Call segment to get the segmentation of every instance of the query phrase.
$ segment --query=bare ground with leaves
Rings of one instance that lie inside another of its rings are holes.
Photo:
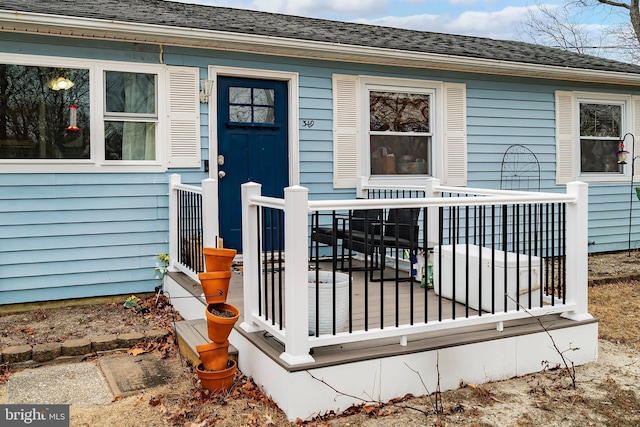
[[[632,279],[640,273],[640,253],[634,250],[629,258],[628,252],[590,256],[589,265],[590,288],[590,312],[600,319],[599,360],[576,369],[576,388],[571,388],[571,380],[563,369],[553,369],[504,381],[482,384],[462,384],[459,389],[445,392],[441,395],[407,396],[394,401],[350,408],[341,415],[330,414],[300,424],[311,426],[429,426],[640,426],[640,399],[638,387],[640,376],[640,281]],[[168,426],[172,425],[233,427],[238,426],[293,426],[276,406],[250,379],[239,375],[232,391],[227,395],[211,395],[201,388],[191,367],[184,364],[175,352],[159,346],[174,363],[178,375],[174,383],[116,401],[109,405],[87,408],[71,408],[71,426]],[[116,332],[123,322],[127,327],[167,325],[173,316],[167,307],[148,313],[122,313],[121,303],[112,303],[99,308],[77,307],[65,315],[66,320],[84,318],[101,331],[90,328],[84,332],[97,335]],[[3,323],[4,314],[0,316],[0,335],[19,335],[28,342],[37,342],[49,335],[50,322],[57,317],[51,309],[42,321],[22,323],[30,314],[22,313],[11,322]],[[56,340],[74,336],[83,322],[78,321],[54,326]],[[1,384],[11,372],[5,367],[0,367],[0,403],[6,402],[6,385]],[[101,318],[118,319],[118,323],[90,321],[86,310],[101,314]],[[436,398],[443,407],[439,414],[434,411]],[[26,327],[35,329],[29,333],[20,329]],[[627,279],[615,281],[616,275]]]

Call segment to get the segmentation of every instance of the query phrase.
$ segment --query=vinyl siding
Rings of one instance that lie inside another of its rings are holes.
[[[66,174],[18,175],[0,174],[0,259],[0,301],[4,304],[29,301],[110,294],[123,294],[152,291],[157,282],[154,278],[154,268],[157,254],[167,251],[168,228],[167,213],[167,179],[164,175],[124,174]]]
[[[157,254],[168,251],[168,174],[180,173],[183,182],[197,185],[208,176],[202,169],[171,169],[166,173],[5,174],[0,167],[0,304],[114,294],[127,294],[152,291],[159,282],[153,275]],[[166,65],[180,65],[200,68],[200,78],[207,78],[207,66],[212,65],[295,72],[299,74],[299,134],[300,184],[310,189],[310,199],[343,199],[355,196],[355,189],[333,189],[333,122],[332,77],[334,73],[422,79],[466,84],[467,110],[467,184],[472,187],[499,188],[502,155],[511,144],[522,144],[531,149],[540,160],[541,188],[546,191],[564,191],[564,187],[556,185],[555,126],[554,90],[615,91],[617,88],[577,85],[567,88],[557,82],[491,77],[439,71],[402,69],[171,47],[165,47],[163,58]],[[120,43],[0,33],[0,51],[27,54],[53,55],[106,60],[160,63],[158,47]],[[629,185],[591,184],[590,189],[589,239],[591,251],[625,250],[627,246],[629,211]],[[201,159],[209,159],[209,148],[216,142],[209,140],[209,104],[200,104]],[[640,214],[633,212],[633,248],[638,247],[640,239]],[[637,89],[619,88],[627,93],[640,94]],[[639,203],[634,196],[633,207]],[[303,126],[306,121],[314,126]]]

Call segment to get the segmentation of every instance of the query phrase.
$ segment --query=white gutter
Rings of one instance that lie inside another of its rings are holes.
[[[176,46],[202,48],[313,59],[431,69],[536,78],[640,86],[640,74],[569,68],[536,64],[526,64],[507,61],[408,51],[286,38],[209,30],[83,18],[9,11],[0,11],[0,30],[4,31],[132,42]]]

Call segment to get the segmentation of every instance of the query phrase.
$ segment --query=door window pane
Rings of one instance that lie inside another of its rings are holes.
[[[255,106],[254,109],[254,114],[253,123],[275,123],[275,109],[272,107],[259,107]]]
[[[275,94],[273,89],[263,89],[257,88],[253,90],[253,103],[257,105],[261,105],[272,106],[274,103],[274,98]]]
[[[275,116],[275,91],[271,89],[240,87],[229,87],[229,121],[233,123],[258,124],[274,124],[276,119]]]
[[[247,123],[252,121],[252,114],[251,107],[249,106],[230,105],[229,108],[230,122],[236,122]]]
[[[229,87],[229,98],[231,104],[251,104],[251,88],[239,87]]]
[[[90,93],[89,70],[83,69],[5,64],[0,64],[0,159],[81,159],[90,157]]]

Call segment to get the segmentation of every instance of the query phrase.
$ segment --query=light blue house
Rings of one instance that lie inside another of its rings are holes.
[[[168,252],[169,226],[169,175],[180,174],[183,183],[196,184],[209,177],[216,179],[218,227],[226,246],[241,249],[240,220],[240,184],[250,180],[262,183],[264,195],[281,196],[284,186],[299,185],[309,188],[310,199],[354,197],[360,176],[371,182],[413,183],[428,176],[438,177],[444,185],[498,189],[501,185],[501,165],[508,146],[523,145],[536,155],[540,169],[539,188],[547,192],[562,192],[566,183],[576,180],[589,182],[589,251],[624,250],[628,243],[632,152],[623,166],[617,164],[621,138],[631,152],[633,135],[640,135],[640,67],[523,43],[430,33],[155,0],[64,1],[64,5],[38,0],[0,1],[0,304],[152,291],[158,284],[154,271],[158,254]],[[632,247],[640,240],[640,221],[633,217]]]

